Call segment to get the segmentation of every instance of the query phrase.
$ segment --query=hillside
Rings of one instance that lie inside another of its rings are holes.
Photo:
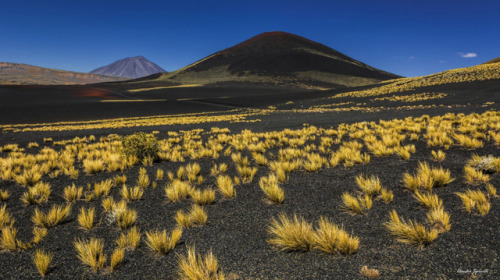
[[[320,95],[316,95],[294,104],[279,106],[279,108],[308,108],[300,110],[311,112],[320,112],[359,111],[372,112],[382,110],[411,110],[425,108],[455,107],[496,106],[500,101],[500,64],[485,64],[469,67],[449,70],[425,76],[406,78],[402,78],[381,82],[379,84],[349,89],[323,91]]]
[[[484,63],[482,64],[489,64],[496,63],[500,62],[500,57],[498,57],[496,58],[491,60]]]
[[[120,78],[101,75],[59,70],[40,67],[16,63],[0,62],[0,85],[20,85],[25,84],[48,85],[52,85],[61,84],[65,85],[76,84],[88,84],[123,80]]]
[[[153,81],[161,80],[189,84],[219,85],[224,84],[260,84],[278,86],[287,86],[307,88],[338,88],[371,84],[384,80],[398,78],[399,76],[379,70],[349,57],[324,45],[293,34],[282,32],[267,32],[254,37],[234,46],[215,53],[188,66],[177,71],[162,75]]]
[[[126,78],[139,78],[147,76],[154,74],[167,72],[166,71],[154,63],[148,60],[142,56],[137,56],[135,57],[130,57],[123,59],[117,61],[108,65],[98,68],[90,72],[90,73]]]

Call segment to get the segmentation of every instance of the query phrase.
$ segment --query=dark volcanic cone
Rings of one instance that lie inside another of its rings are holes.
[[[200,83],[207,84],[221,82],[237,82],[286,83],[297,85],[325,86],[329,87],[362,85],[400,77],[395,75],[372,67],[349,57],[324,45],[293,34],[282,32],[267,32],[254,37],[230,48],[220,51],[167,76],[173,80],[186,83]]]
[[[290,74],[305,71],[317,71],[347,75],[381,79],[391,79],[397,76],[384,72],[364,64],[326,46],[299,36],[283,32],[267,32],[254,37],[235,46],[219,52],[213,55],[208,59],[190,68],[191,71],[199,71],[223,65],[227,65],[229,70],[235,74],[239,74],[247,72],[263,75],[267,75],[272,74],[277,75]]]

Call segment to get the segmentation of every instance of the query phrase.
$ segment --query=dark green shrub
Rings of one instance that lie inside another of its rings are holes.
[[[143,132],[140,132],[124,137],[122,141],[123,151],[125,155],[130,156],[136,156],[141,160],[147,157],[151,157],[154,159],[158,158],[159,147],[158,142],[155,136],[150,134],[147,134]]]

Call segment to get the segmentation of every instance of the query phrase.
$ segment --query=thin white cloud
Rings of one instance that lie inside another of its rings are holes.
[[[465,53],[459,52],[461,53],[457,53],[463,58],[473,58],[477,57],[477,54],[472,52],[470,53]]]
[[[407,61],[412,61],[416,58],[413,56],[409,56],[411,57],[408,57]]]

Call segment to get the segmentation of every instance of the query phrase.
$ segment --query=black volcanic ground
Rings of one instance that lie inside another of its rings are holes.
[[[331,101],[324,99],[340,93],[360,89],[367,89],[371,86],[360,87],[347,90],[343,89],[326,91],[317,91],[292,88],[258,87],[200,87],[170,88],[139,92],[130,92],[119,83],[91,86],[8,86],[0,87],[0,124],[30,123],[89,120],[107,118],[131,117],[231,110],[236,109],[266,108],[270,106],[276,106],[283,109],[304,109]],[[488,100],[496,103],[500,103],[500,84],[495,80],[468,83],[466,88],[461,83],[424,87],[420,88],[417,92],[411,91],[407,93],[430,92],[450,93],[448,97],[438,100],[441,105],[457,105],[474,108],[481,106]],[[371,106],[385,106],[387,102],[379,101],[372,101],[371,97],[353,99],[346,97],[336,99],[335,102],[348,102],[354,100],[359,103],[367,103]],[[108,102],[111,101],[127,101],[149,100],[153,102]],[[418,104],[434,104],[436,100],[426,100]],[[393,107],[410,104],[402,102],[390,104]]]
[[[293,172],[285,185],[286,199],[282,206],[266,203],[257,179],[267,174],[267,169],[261,166],[253,183],[236,186],[237,197],[231,200],[222,198],[218,193],[215,205],[206,206],[209,221],[204,226],[185,230],[179,246],[165,256],[159,256],[149,251],[142,235],[142,243],[136,251],[127,251],[124,263],[113,272],[94,273],[78,260],[73,245],[75,238],[103,238],[108,259],[120,230],[102,223],[87,233],[79,228],[76,219],[80,207],[96,207],[98,220],[104,217],[99,200],[76,202],[68,221],[49,230],[49,235],[37,246],[54,254],[53,265],[46,279],[176,279],[177,256],[185,253],[187,245],[196,244],[197,251],[205,253],[211,248],[224,272],[233,275],[232,279],[363,279],[359,271],[365,265],[379,270],[383,279],[500,279],[499,252],[500,205],[498,198],[493,198],[490,212],[485,216],[465,214],[460,200],[454,193],[469,189],[463,178],[463,165],[474,154],[500,156],[500,149],[490,140],[484,140],[485,146],[473,151],[455,145],[446,151],[446,160],[441,164],[431,161],[430,154],[435,148],[428,147],[424,139],[414,142],[417,151],[408,162],[395,155],[387,157],[372,157],[369,165],[358,165],[348,169],[342,167],[326,168],[318,173]],[[261,121],[246,123],[214,122],[201,124],[67,131],[33,132],[17,132],[1,131],[0,144],[19,143],[23,148],[30,142],[39,142],[40,148],[26,149],[26,153],[36,153],[45,147],[60,148],[42,140],[50,136],[54,141],[92,135],[98,138],[111,134],[127,135],[139,131],[159,131],[158,138],[168,138],[168,132],[201,128],[208,132],[213,127],[229,127],[234,134],[246,129],[265,132],[286,129],[301,129],[305,123],[324,129],[344,123],[385,120],[425,115],[435,116],[450,113],[480,113],[490,110],[500,110],[500,83],[496,80],[430,86],[393,94],[398,95],[437,92],[449,94],[444,98],[413,103],[376,101],[373,97],[326,99],[347,90],[343,89],[323,91],[269,87],[241,86],[168,88],[132,93],[122,82],[88,86],[18,86],[0,87],[0,124],[72,121],[217,111],[220,115],[234,113],[230,110],[264,109],[274,105],[278,111],[252,117]],[[391,210],[396,209],[400,215],[410,219],[425,220],[425,211],[402,186],[401,180],[403,172],[413,172],[421,160],[450,170],[456,180],[448,186],[435,190],[451,215],[451,230],[423,249],[397,242],[382,225]],[[313,222],[322,214],[361,238],[359,251],[351,256],[322,254],[315,251],[307,253],[283,252],[267,244],[269,221],[281,212],[298,214]],[[174,217],[177,210],[190,208],[191,202],[168,203],[163,191],[168,179],[162,179],[156,189],[146,189],[143,199],[128,204],[140,214],[137,224],[142,232],[155,228],[171,230],[175,225]],[[394,191],[394,202],[388,205],[377,200],[367,216],[352,216],[339,209],[341,193],[356,190],[354,178],[361,173],[379,176],[384,187]],[[22,204],[20,198],[26,189],[12,181],[0,181],[0,189],[9,191],[11,196],[5,203],[9,212],[14,216],[19,239],[28,240],[31,236],[33,207]],[[33,250],[10,252],[0,250],[0,279],[40,279],[39,275],[31,261]],[[65,175],[55,178],[43,177],[53,186],[50,202],[39,207],[46,210],[50,204],[63,204],[62,189],[75,181]],[[233,176],[237,175],[230,157],[222,156],[216,161],[210,158],[199,160],[205,180],[203,187],[214,186],[214,180],[208,173],[214,162],[225,162],[230,166],[228,173]],[[115,176],[121,172],[87,175],[81,170],[77,183],[83,186]],[[158,167],[170,172],[194,160],[187,159],[185,163],[161,162],[146,168],[152,181]],[[345,111],[293,112],[319,105],[354,102],[340,107]],[[132,185],[142,165],[137,165],[124,171]],[[489,270],[476,276],[460,273],[459,270]],[[373,111],[348,109],[353,105],[377,108]],[[500,176],[494,173],[490,182],[496,187],[500,186]],[[105,102],[114,100],[153,100],[149,102]],[[119,188],[114,187],[110,194],[119,200]],[[423,107],[398,108],[398,106],[419,105]],[[269,152],[277,154],[277,146]]]

